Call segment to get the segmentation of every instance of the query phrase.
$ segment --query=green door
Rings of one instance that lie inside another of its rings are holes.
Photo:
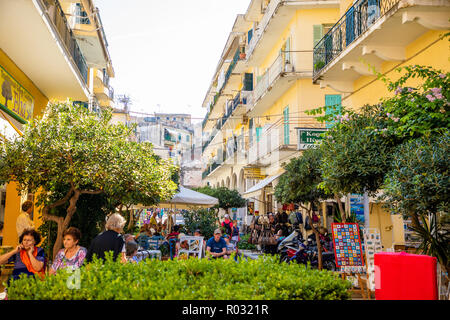
[[[284,144],[287,145],[289,144],[289,108],[288,106],[283,110],[284,126]]]
[[[327,108],[326,111],[326,115],[332,114],[338,112],[338,114],[341,114],[341,108],[342,110],[341,101],[341,95],[325,95],[325,106],[333,106],[333,108]],[[326,124],[326,128],[330,128],[334,125],[334,121],[327,121]]]

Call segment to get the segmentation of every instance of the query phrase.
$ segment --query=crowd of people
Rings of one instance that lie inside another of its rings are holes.
[[[121,215],[116,213],[109,216],[106,222],[105,231],[96,236],[91,242],[89,248],[80,246],[81,232],[77,227],[70,227],[63,232],[63,248],[57,252],[51,264],[47,267],[48,257],[45,256],[44,249],[38,246],[41,241],[41,236],[35,227],[30,215],[33,209],[32,202],[27,200],[22,206],[22,212],[17,221],[16,228],[19,235],[18,244],[14,249],[0,256],[0,265],[10,264],[14,265],[12,273],[7,283],[18,278],[23,274],[28,276],[36,275],[42,278],[46,275],[47,268],[49,277],[55,275],[60,269],[67,268],[74,270],[81,267],[85,263],[91,262],[95,256],[104,260],[106,252],[112,252],[113,258],[125,263],[137,263],[141,260],[137,256],[140,238],[159,236],[168,243],[173,242],[175,251],[174,257],[180,248],[180,239],[182,234],[178,225],[173,226],[172,231],[164,236],[162,234],[163,225],[157,222],[156,216],[150,219],[150,224],[142,227],[139,233],[135,236],[131,234],[123,234],[126,221]],[[203,240],[203,246],[208,257],[213,259],[220,258],[228,258],[234,253],[238,253],[237,244],[240,239],[236,220],[231,221],[226,214],[225,219],[221,225],[224,232],[219,228],[214,231],[214,236],[207,240]],[[192,234],[198,237],[203,237],[199,229]]]

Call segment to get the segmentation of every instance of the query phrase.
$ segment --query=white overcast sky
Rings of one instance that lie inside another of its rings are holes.
[[[189,113],[195,118],[203,118],[207,111],[201,105],[234,22],[237,14],[244,14],[251,0],[124,0],[95,0],[94,4],[98,7],[109,45],[109,50],[115,72],[115,79],[110,80],[116,95],[129,94],[132,100],[131,110],[143,112]],[[202,121],[193,118],[193,122]]]

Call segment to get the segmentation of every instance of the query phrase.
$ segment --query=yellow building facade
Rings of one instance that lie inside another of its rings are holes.
[[[30,119],[41,116],[49,101],[63,101],[70,99],[93,110],[102,106],[110,106],[113,100],[111,89],[105,80],[105,74],[109,77],[113,77],[114,73],[98,11],[91,0],[77,1],[38,0],[28,1],[4,0],[0,2],[0,84],[2,88],[0,99],[0,115],[1,137],[8,138],[21,135],[24,126]],[[0,220],[4,225],[1,233],[3,246],[17,246],[16,220],[21,211],[21,204],[28,199],[32,201],[35,197],[31,194],[18,195],[15,182],[13,182],[0,187]],[[37,228],[42,222],[35,208],[32,218]],[[99,88],[103,88],[103,92],[107,92],[107,97],[97,93]],[[88,25],[85,29],[89,36],[84,35],[81,31],[83,25]],[[81,37],[89,37],[90,46]],[[97,75],[100,69],[102,74]]]
[[[450,1],[422,1],[382,0],[378,1],[362,0],[356,1],[342,0],[340,4],[340,18],[332,28],[321,39],[314,48],[314,83],[322,88],[332,88],[342,94],[342,106],[357,110],[365,104],[377,104],[383,98],[393,95],[382,81],[377,78],[374,71],[396,81],[401,75],[394,69],[409,65],[425,65],[448,72],[450,70],[448,38],[443,37],[450,28]],[[371,228],[376,228],[381,232],[382,244],[386,249],[397,245],[415,246],[409,236],[409,232],[401,216],[391,215],[373,200],[370,204],[369,224]],[[413,79],[409,85],[414,85]]]
[[[378,102],[382,98],[390,95],[383,82],[375,76],[372,69],[392,79],[400,76],[394,69],[403,65],[422,64],[449,71],[448,39],[442,37],[449,29],[450,1],[359,0],[321,1],[313,4],[305,1],[255,0],[250,2],[246,13],[238,16],[223,51],[203,104],[208,111],[203,123],[203,159],[206,164],[203,174],[203,184],[214,187],[225,186],[238,190],[250,203],[250,210],[263,214],[280,210],[273,194],[278,178],[283,172],[282,166],[291,158],[301,155],[301,130],[319,130],[324,127],[304,112],[321,106],[338,104],[357,110],[365,104]],[[384,248],[408,244],[408,234],[401,216],[391,215],[374,199],[370,199],[368,227],[380,230]],[[330,203],[323,203],[320,213],[323,225],[329,227],[332,221]],[[346,198],[346,208],[350,208],[349,194]]]
[[[322,35],[339,19],[339,1],[322,1],[318,2],[273,0],[271,1],[251,1],[246,13],[238,16],[228,39],[204,102],[204,107],[208,109],[208,113],[203,123],[203,159],[207,165],[203,175],[203,183],[214,187],[223,186],[238,190],[251,204],[251,210],[256,211],[260,214],[279,211],[280,205],[275,202],[274,189],[279,177],[283,172],[283,165],[291,158],[301,154],[298,144],[298,127],[310,130],[323,129],[323,125],[304,112],[327,104],[327,96],[335,97],[341,94],[330,88],[324,90],[312,83],[313,67],[313,48]]]

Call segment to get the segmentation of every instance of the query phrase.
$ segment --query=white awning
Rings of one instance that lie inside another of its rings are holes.
[[[244,199],[245,198],[249,198],[256,195],[258,195],[254,193],[260,190],[272,182],[283,174],[285,172],[270,176],[262,180],[243,194]]]

